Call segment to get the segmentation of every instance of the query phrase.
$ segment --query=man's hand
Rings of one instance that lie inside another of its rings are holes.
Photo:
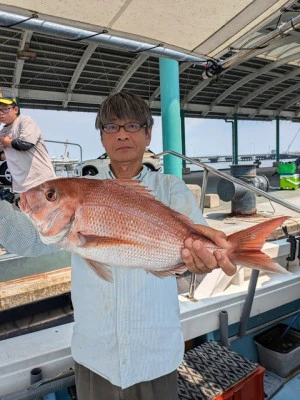
[[[11,147],[11,141],[13,140],[8,137],[10,136],[4,136],[0,138],[0,145],[4,147]]]
[[[208,251],[200,240],[194,240],[188,237],[185,241],[185,247],[181,253],[183,261],[189,271],[198,274],[209,273],[214,269],[220,267],[227,275],[231,276],[236,273],[236,266],[230,261],[225,253],[221,250],[216,250],[213,254]],[[207,226],[196,226],[201,229],[203,235],[210,239],[218,246],[224,249],[229,247],[226,236],[222,231],[216,230]]]

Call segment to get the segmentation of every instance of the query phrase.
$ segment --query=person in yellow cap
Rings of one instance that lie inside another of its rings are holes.
[[[40,129],[36,123],[31,117],[24,115],[19,115],[19,108],[16,100],[8,89],[0,89],[0,123],[5,124],[0,132],[0,150],[4,151],[8,167],[12,176],[12,188],[14,193],[21,193],[45,181],[56,178],[56,176]]]

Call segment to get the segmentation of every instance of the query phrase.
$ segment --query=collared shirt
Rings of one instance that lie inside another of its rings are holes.
[[[112,266],[113,284],[96,277],[93,271],[85,266],[85,262],[79,257],[73,254],[72,269],[72,296],[75,321],[72,345],[72,352],[74,360],[107,379],[115,385],[125,388],[139,382],[151,380],[175,370],[181,362],[183,357],[184,345],[179,316],[179,308],[176,279],[172,277],[159,278],[141,269],[120,268]],[[134,178],[141,180],[154,193],[155,197],[174,209],[190,217],[194,222],[205,223],[199,208],[192,194],[182,180],[174,176],[151,171],[144,167],[141,173]],[[114,179],[113,174],[107,166],[95,177],[102,179]]]

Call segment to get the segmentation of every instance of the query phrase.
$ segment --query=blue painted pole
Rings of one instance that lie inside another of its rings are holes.
[[[178,61],[165,58],[159,58],[160,78],[161,106],[163,142],[163,151],[172,150],[181,154],[182,154],[181,131],[180,108],[179,81],[179,70]],[[182,178],[182,160],[172,155],[168,155],[164,157],[164,173],[168,173],[176,175]]]

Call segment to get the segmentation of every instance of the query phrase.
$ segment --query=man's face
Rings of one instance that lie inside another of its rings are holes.
[[[8,125],[12,123],[16,118],[18,113],[18,107],[13,104],[9,105],[2,103],[0,103],[0,122],[5,124]]]
[[[123,127],[121,127],[118,132],[112,133],[108,133],[101,129],[101,138],[102,144],[111,160],[111,162],[123,163],[132,162],[140,162],[141,165],[145,149],[150,143],[151,139],[151,128],[147,128],[147,133],[145,127],[141,127],[139,131],[135,132],[129,132]],[[115,119],[109,122],[112,124],[122,125],[133,123],[138,123],[142,125],[139,121]]]

